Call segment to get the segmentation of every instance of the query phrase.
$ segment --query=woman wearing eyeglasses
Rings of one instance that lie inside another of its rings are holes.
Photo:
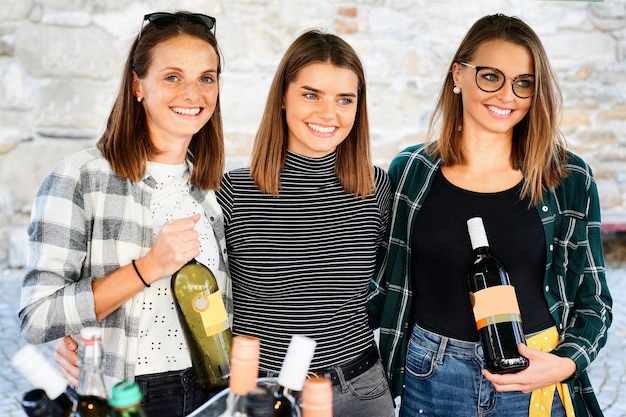
[[[180,12],[148,14],[144,19],[145,25],[131,47],[125,66],[121,84],[104,132],[95,147],[61,159],[44,181],[35,200],[29,229],[30,255],[23,285],[19,315],[23,337],[30,343],[42,343],[65,337],[66,343],[75,350],[77,337],[82,327],[97,326],[103,327],[104,371],[108,385],[123,378],[136,378],[144,392],[144,409],[150,416],[181,416],[190,413],[212,395],[197,387],[187,348],[170,293],[170,276],[193,257],[211,268],[218,278],[224,294],[229,297],[222,213],[213,191],[219,187],[224,161],[223,136],[219,99],[220,53],[214,33],[215,19],[209,16]],[[67,356],[56,356],[70,382],[77,383],[76,353],[61,349]]]
[[[597,191],[590,167],[579,157],[567,151],[558,126],[560,92],[542,44],[534,31],[519,19],[499,14],[480,18],[467,33],[450,64],[430,126],[428,143],[407,148],[393,160],[388,171],[396,189],[388,237],[379,252],[377,273],[371,285],[369,309],[373,326],[381,326],[380,349],[394,395],[402,395],[400,416],[574,416],[603,416],[585,370],[605,343],[611,319],[611,298],[606,283],[600,231],[600,210]],[[502,261],[516,290],[528,346],[520,345],[519,352],[531,361],[528,368],[515,374],[497,375],[484,370],[484,360],[468,294],[468,271],[473,259],[466,221],[475,216],[483,217],[492,254]]]

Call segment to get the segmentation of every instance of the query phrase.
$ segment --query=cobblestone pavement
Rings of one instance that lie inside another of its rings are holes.
[[[606,345],[590,368],[589,372],[595,390],[606,417],[626,417],[626,303],[626,266],[622,267],[611,267],[607,269],[607,280],[614,299],[614,320],[609,332],[609,338]],[[30,384],[10,365],[11,356],[25,343],[19,334],[17,318],[22,270],[7,270],[0,271],[0,345],[0,364],[2,371],[0,378],[0,417],[20,417],[25,416],[19,405],[19,397],[31,388]],[[51,360],[54,344],[47,344],[39,347]]]

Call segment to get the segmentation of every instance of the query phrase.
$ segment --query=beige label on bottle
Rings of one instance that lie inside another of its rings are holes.
[[[474,293],[470,292],[470,297],[472,304],[476,325],[478,330],[490,324],[505,322],[516,321],[521,322],[521,316],[514,287],[510,285],[499,285],[481,290]]]
[[[209,337],[225,330],[229,328],[228,316],[222,299],[219,291],[209,295],[199,294],[194,297],[192,301],[192,306],[194,310],[200,314],[205,332],[206,336]]]

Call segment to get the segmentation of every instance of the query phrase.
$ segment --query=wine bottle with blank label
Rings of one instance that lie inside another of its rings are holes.
[[[510,283],[508,273],[500,261],[491,255],[485,229],[481,217],[475,217],[467,221],[468,229],[475,257],[468,274],[471,301],[477,328],[484,353],[487,369],[494,373],[512,373],[517,372],[528,367],[529,363],[528,359],[519,354],[517,346],[521,343],[525,343],[525,338],[522,328],[521,316],[514,287]]]
[[[198,384],[208,392],[227,387],[230,370],[232,335],[227,313],[218,286],[217,280],[209,268],[196,260],[192,259],[172,276],[171,283],[172,291],[178,315],[188,347]]]

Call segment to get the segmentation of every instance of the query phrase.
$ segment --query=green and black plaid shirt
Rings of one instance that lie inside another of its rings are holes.
[[[569,174],[555,189],[545,193],[542,201],[536,206],[545,232],[547,257],[544,279],[545,297],[561,337],[561,341],[553,353],[575,360],[577,372],[568,382],[577,417],[603,416],[585,370],[596,357],[606,341],[607,331],[612,319],[612,300],[606,283],[600,227],[600,207],[596,184],[589,166],[579,157],[570,153],[567,167]],[[378,253],[377,270],[371,283],[368,306],[372,328],[380,327],[380,351],[394,396],[402,394],[407,345],[412,327],[411,306],[412,300],[410,266],[411,262],[411,236],[415,219],[427,196],[441,161],[431,158],[422,144],[407,148],[392,161],[389,172],[395,190],[390,223],[386,237]]]

